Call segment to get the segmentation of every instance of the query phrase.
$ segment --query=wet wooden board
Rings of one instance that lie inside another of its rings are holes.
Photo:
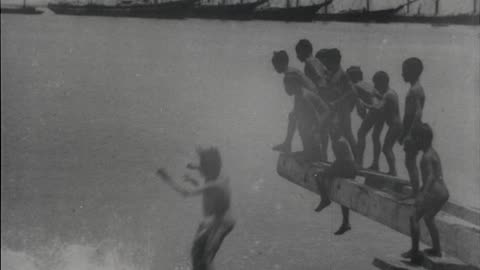
[[[391,194],[348,179],[337,178],[332,181],[330,192],[330,197],[333,201],[345,206],[358,213],[406,235],[410,235],[409,226],[409,218],[413,213],[414,209],[411,201],[409,202],[403,202]],[[442,211],[437,216],[436,223],[441,235],[441,241],[444,251],[452,256],[459,258],[465,263],[480,266],[480,227],[467,221]],[[319,190],[314,175],[326,168],[304,162],[294,156],[285,154],[281,154],[277,164],[277,171],[279,175],[296,184],[318,194]],[[421,233],[421,239],[423,243],[430,244],[430,236],[426,233]],[[422,221],[421,226],[422,232],[427,232],[425,226]]]

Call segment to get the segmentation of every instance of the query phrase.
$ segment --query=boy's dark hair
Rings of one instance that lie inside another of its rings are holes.
[[[423,63],[419,58],[415,57],[413,57],[406,59],[403,63],[403,68],[407,70],[413,77],[414,75],[414,79],[418,79],[422,73],[423,71]]]
[[[275,51],[273,52],[272,63],[275,66],[284,66],[288,65],[289,61],[289,58],[287,53],[283,50],[279,51]]]
[[[219,152],[216,147],[212,147],[208,148],[198,148],[196,150],[200,160],[200,170],[207,180],[212,180],[218,178],[222,165],[221,157]]]
[[[432,145],[433,137],[433,131],[429,124],[425,123],[422,123],[422,124],[415,126],[412,130],[411,134],[412,138],[418,142],[421,146],[422,148],[426,148],[431,146]]]
[[[299,40],[295,47],[295,49],[297,53],[300,52],[310,55],[313,53],[313,47],[311,43],[308,39],[302,39],[300,40]]]
[[[351,81],[355,81],[355,82],[364,80],[363,79],[363,73],[360,67],[358,66],[351,66],[346,70],[348,77],[349,77]]]
[[[336,48],[333,48],[328,50],[327,58],[329,63],[336,66],[340,65],[341,61],[341,55],[340,51]]]
[[[331,48],[333,49],[323,49],[319,50],[316,54],[316,58],[320,60],[327,68],[336,67],[340,66],[341,58],[341,54],[339,50],[335,48]]]
[[[322,49],[318,51],[315,56],[321,63],[325,65],[326,63],[328,49]]]
[[[389,85],[389,77],[387,73],[383,71],[379,71],[375,73],[372,79],[372,80],[375,84],[379,84],[387,86]]]

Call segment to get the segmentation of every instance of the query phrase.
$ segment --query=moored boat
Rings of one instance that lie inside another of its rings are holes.
[[[326,13],[318,15],[317,20],[324,21],[335,21],[358,22],[387,22],[392,21],[394,16],[405,7],[411,4],[417,0],[410,1],[405,4],[400,5],[392,8],[373,10],[371,10],[370,0],[367,0],[365,7],[361,9],[351,10],[342,11],[337,13]]]
[[[109,5],[90,3],[83,5],[78,5],[70,3],[49,3],[48,8],[57,14],[72,15],[97,16],[131,17],[162,18],[170,18],[174,19],[179,18],[183,18],[187,15],[188,11],[195,2],[191,0],[175,0],[175,1],[147,3],[121,2],[120,4],[114,5]]]
[[[328,0],[323,3],[319,4],[312,5],[306,6],[300,6],[297,0],[297,5],[292,7],[289,1],[287,1],[287,7],[271,7],[261,8],[257,9],[254,13],[254,19],[265,20],[293,21],[304,21],[306,22],[314,20],[319,9],[328,5],[334,1],[332,0]]]
[[[42,10],[38,10],[36,7],[28,6],[27,7],[26,0],[24,0],[22,5],[8,5],[2,6],[0,7],[0,11],[1,13],[12,14],[26,14],[30,15],[41,14],[44,12]]]
[[[191,9],[190,17],[199,18],[216,19],[239,20],[247,20],[252,19],[254,10],[260,5],[262,5],[269,0],[260,0],[253,2],[243,2],[243,0],[237,3],[227,3],[224,1],[221,3],[215,4],[203,3],[199,2]]]

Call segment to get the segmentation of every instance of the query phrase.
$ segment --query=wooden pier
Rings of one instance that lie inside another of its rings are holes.
[[[402,179],[364,170],[359,172],[359,176],[364,178],[364,182],[360,179],[347,179],[337,178],[332,181],[329,192],[331,200],[348,208],[368,218],[406,235],[410,236],[409,223],[409,217],[414,213],[413,200],[403,201],[398,198],[404,196],[409,187],[409,181]],[[460,260],[442,258],[440,262],[432,263],[431,259],[425,260],[425,267],[429,269],[480,269],[480,211],[448,203],[436,217],[436,223],[440,233],[443,252]],[[280,154],[277,166],[277,171],[279,175],[294,183],[315,193],[319,193],[316,174],[325,170],[330,165],[326,163],[313,163],[303,162],[300,153]],[[388,259],[375,258],[374,265],[382,269],[423,269],[421,268],[404,268],[386,267]],[[430,237],[425,226],[422,221],[421,236],[421,241],[430,245]]]

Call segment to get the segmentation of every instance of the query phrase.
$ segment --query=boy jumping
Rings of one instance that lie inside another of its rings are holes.
[[[185,181],[190,182],[197,187],[191,188],[185,187],[172,180],[168,173],[163,169],[157,170],[157,175],[160,177],[175,190],[185,196],[203,195],[203,206],[204,218],[198,228],[195,236],[191,253],[192,266],[193,270],[214,270],[213,260],[225,237],[231,232],[235,225],[235,221],[231,214],[230,206],[231,195],[228,178],[220,174],[222,165],[220,154],[216,148],[212,147],[207,149],[200,148],[196,150],[199,157],[199,165],[194,165],[190,164],[186,167],[193,170],[198,170],[205,180],[204,184],[201,186],[197,180],[188,175],[184,176]]]

